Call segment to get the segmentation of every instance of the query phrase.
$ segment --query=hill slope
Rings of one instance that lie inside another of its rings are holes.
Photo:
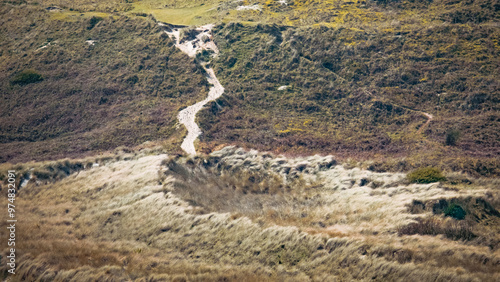
[[[499,237],[498,189],[494,190],[495,181],[475,181],[471,185],[427,184],[405,184],[404,174],[376,173],[340,165],[331,157],[288,158],[228,147],[203,158],[172,158],[144,151],[140,153],[111,155],[104,158],[35,164],[37,172],[49,169],[62,170],[72,164],[91,162],[89,166],[60,180],[35,177],[17,194],[16,205],[18,212],[16,253],[18,268],[11,281],[44,280],[85,281],[89,280],[168,281],[311,281],[338,279],[342,281],[391,281],[405,279],[411,281],[498,281]],[[456,219],[444,209],[456,206],[465,211],[465,219]],[[3,221],[0,232],[2,238],[8,235]],[[0,269],[5,276],[8,264],[2,263]],[[6,198],[1,196],[0,205],[6,205]]]
[[[182,132],[176,129],[176,115],[181,107],[192,104],[204,97],[208,91],[208,85],[199,66],[179,52],[151,19],[107,16],[103,18],[84,14],[61,20],[52,18],[53,13],[28,5],[15,7],[2,4],[1,42],[0,85],[2,102],[0,106],[0,141],[2,148],[0,161],[23,161],[35,159],[59,158],[112,149],[122,145],[133,146],[151,140],[162,140],[178,134],[171,142],[181,142]],[[27,70],[34,71],[42,76],[43,80],[31,83],[15,83],[16,75]]]
[[[183,131],[176,128],[175,114],[182,108],[205,98],[209,86],[198,63],[182,54],[155,25],[155,20],[186,24],[219,22],[212,35],[221,52],[212,64],[227,93],[198,116],[204,134],[199,145],[206,153],[223,143],[295,154],[328,153],[358,160],[374,159],[384,163],[400,163],[401,156],[405,158],[402,165],[378,165],[378,169],[406,170],[424,165],[435,165],[452,170],[460,170],[479,175],[498,175],[499,169],[499,52],[498,5],[491,1],[350,1],[203,1],[107,1],[96,4],[91,1],[44,1],[39,4],[31,1],[3,2],[2,7],[2,39],[1,88],[4,102],[0,112],[2,162],[53,158],[109,150],[121,145],[135,146],[146,141],[166,142],[169,151],[177,151]],[[27,84],[16,82],[22,71],[36,71],[44,80]],[[187,11],[196,12],[193,18],[179,17]]]
[[[0,3],[0,205],[16,218],[16,276],[8,273],[7,255],[13,252],[4,240],[0,254],[2,279],[12,281],[364,281],[499,281],[500,249],[499,39],[499,3],[488,0],[381,1],[307,0],[206,0],[103,0],[14,0]],[[0,223],[0,238],[13,237],[5,220]],[[199,139],[187,138],[183,123],[198,137],[198,124],[202,132]],[[180,149],[183,139],[188,145],[187,154]],[[209,93],[220,98],[207,104]],[[211,46],[198,53],[190,52],[201,46]],[[169,35],[180,39],[176,45]]]

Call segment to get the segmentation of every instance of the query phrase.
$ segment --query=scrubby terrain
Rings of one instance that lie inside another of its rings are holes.
[[[374,1],[314,0],[204,0],[105,0],[18,0],[0,2],[0,205],[7,216],[9,170],[15,170],[16,250],[16,275],[8,274],[7,255],[11,252],[4,239],[10,236],[5,219],[0,224],[0,270],[5,281],[478,281],[500,281],[500,251],[500,88],[499,3],[490,0]]]
[[[165,33],[151,20],[108,15],[104,17],[81,14],[70,20],[53,19],[56,12],[46,11],[40,7],[28,5],[14,6],[4,3],[1,7],[1,36],[0,85],[2,102],[0,106],[0,162],[12,162],[61,158],[111,150],[119,146],[134,146],[149,141],[168,140],[169,146],[176,147],[182,142],[182,131],[176,128],[176,117],[180,108],[190,105],[201,99],[208,90],[208,84],[203,75],[201,67],[178,51]],[[17,75],[27,70],[41,75],[41,80],[16,83]]]
[[[489,12],[499,8],[492,3],[475,1],[466,2],[436,1],[429,3],[353,3],[337,6],[334,1],[325,1],[321,4],[306,0],[307,9],[300,5],[301,0],[286,5],[263,6],[263,12],[252,14],[257,20],[268,13],[273,16],[268,21],[280,23],[278,15],[293,13],[296,20],[284,25],[224,23],[215,28],[214,38],[222,52],[213,65],[227,93],[199,118],[205,133],[204,140],[210,149],[219,144],[236,144],[258,149],[298,153],[332,153],[353,158],[407,157],[409,167],[433,165],[485,175],[498,174],[499,122],[499,31],[496,15]],[[302,17],[311,12],[311,5],[317,5],[320,10],[315,17]],[[483,18],[475,18],[470,10],[485,14]],[[450,17],[451,11],[457,6],[456,14]],[[273,6],[278,13],[266,12],[268,8],[273,12]]]
[[[135,146],[147,141],[164,142],[171,152],[177,152],[184,133],[175,118],[179,110],[205,98],[210,85],[201,68],[202,55],[191,59],[174,47],[174,41],[161,31],[158,22],[179,25],[216,24],[211,33],[220,53],[210,64],[225,90],[225,94],[197,115],[202,134],[196,150],[207,153],[221,145],[231,144],[248,148],[292,154],[334,154],[342,159],[377,160],[385,171],[406,171],[430,164],[450,171],[465,171],[477,176],[498,176],[499,170],[499,54],[498,3],[491,1],[349,1],[176,1],[172,0],[116,1],[43,1],[3,1],[2,6],[1,96],[1,160],[12,162],[87,155],[112,149],[120,145]],[[33,77],[19,81],[25,72],[32,72]]]
[[[170,157],[153,150],[127,153],[119,152],[98,158],[34,164],[34,175],[26,186],[19,190],[16,201],[19,212],[18,233],[18,272],[11,281],[27,280],[86,281],[100,280],[177,281],[285,281],[361,280],[390,281],[403,279],[411,281],[498,281],[500,223],[498,181],[471,178],[465,185],[463,176],[455,175],[447,183],[410,184],[404,174],[376,173],[339,164],[333,157],[314,156],[302,158],[291,158],[228,147],[204,157]],[[41,171],[59,172],[63,177],[47,174]],[[2,239],[7,231],[2,227]],[[20,165],[19,172],[28,168]]]

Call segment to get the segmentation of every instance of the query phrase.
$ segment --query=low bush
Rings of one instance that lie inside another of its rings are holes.
[[[424,167],[426,168],[421,168],[411,172],[407,175],[407,179],[412,183],[430,183],[442,181],[445,181],[446,179],[442,173],[438,168],[432,167]]]
[[[204,134],[200,141],[214,147],[223,144],[232,144],[278,153],[304,154],[327,153],[360,159],[373,154],[412,158],[400,171],[406,171],[420,167],[429,166],[481,175],[493,175],[496,170],[493,163],[475,173],[472,164],[485,161],[498,155],[497,133],[494,129],[500,119],[489,111],[495,108],[492,97],[476,90],[497,85],[494,72],[478,71],[483,63],[490,66],[496,51],[491,48],[490,38],[498,32],[478,26],[469,30],[456,26],[458,32],[454,33],[451,28],[428,26],[410,27],[412,42],[402,45],[391,38],[400,38],[398,27],[385,31],[377,30],[373,36],[347,28],[310,27],[294,28],[261,24],[257,26],[232,23],[215,26],[212,37],[222,52],[211,63],[226,91],[223,96],[233,98],[232,106],[221,106],[214,114],[208,106],[198,114],[197,119]],[[434,119],[422,134],[414,134],[427,120],[420,112],[434,113],[438,104],[440,108],[440,119]],[[432,52],[422,53],[423,42],[433,42]],[[462,165],[460,158],[467,158],[473,160]],[[470,112],[473,118],[463,118],[465,112]],[[468,47],[471,42],[477,42],[477,48]],[[396,164],[387,168],[392,170],[401,168]],[[454,147],[452,152],[444,144]]]
[[[455,146],[457,143],[460,136],[460,131],[459,131],[456,129],[452,129],[448,131],[446,137],[446,145],[451,146]]]
[[[94,25],[98,25],[96,24],[103,20],[103,18],[99,17],[93,16],[90,20],[87,29],[90,30],[96,26]]]
[[[25,70],[21,72],[14,76],[15,77],[11,80],[11,84],[16,85],[14,84],[21,85],[26,85],[31,83],[35,83],[43,80],[43,76],[34,70],[28,69],[30,70]]]
[[[0,49],[1,72],[0,91],[2,98],[16,97],[0,105],[0,122],[2,126],[0,137],[0,163],[9,161],[13,163],[35,160],[77,158],[103,150],[112,150],[119,146],[134,146],[149,141],[168,140],[173,152],[184,136],[175,126],[178,107],[190,105],[202,100],[208,91],[208,82],[194,60],[186,60],[187,56],[169,44],[170,40],[159,36],[160,31],[150,18],[125,17],[119,18],[103,17],[92,29],[88,29],[93,13],[66,21],[50,18],[55,13],[46,13],[35,7],[12,8],[0,6],[0,14],[11,16],[0,18],[3,34],[9,34],[13,39],[5,41]],[[84,41],[93,38],[97,43],[92,47]],[[22,87],[18,85],[40,81],[43,77],[43,82]],[[45,48],[36,51],[38,47],[47,42],[53,42]],[[149,99],[161,95],[161,100]],[[36,103],[26,103],[21,101],[36,101]],[[15,50],[27,50],[20,53]],[[16,113],[15,119],[10,115]],[[30,26],[33,21],[37,25]]]
[[[192,40],[196,38],[196,37],[199,33],[200,32],[195,29],[186,29],[181,31],[181,42],[186,41]]]
[[[459,205],[453,203],[446,208],[444,212],[445,216],[448,216],[456,219],[461,220],[465,219],[466,211]]]

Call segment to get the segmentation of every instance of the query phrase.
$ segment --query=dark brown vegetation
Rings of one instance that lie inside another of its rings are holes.
[[[463,2],[440,0],[436,1],[388,1],[382,3],[359,1],[291,1],[285,6],[273,1],[254,1],[262,5],[262,12],[233,12],[235,7],[222,5],[213,19],[235,19],[247,23],[224,23],[215,28],[214,37],[221,51],[220,57],[212,63],[226,91],[220,99],[208,106],[198,119],[204,132],[200,146],[202,151],[207,152],[224,143],[291,154],[332,153],[344,159],[374,160],[372,168],[377,171],[398,170],[407,171],[426,166],[435,166],[445,170],[465,171],[476,176],[496,176],[500,174],[499,145],[499,52],[499,32],[496,26],[498,5],[488,0]],[[120,16],[120,12],[133,10],[130,1],[108,1],[96,3],[83,1],[41,1],[41,5],[23,0],[2,5],[2,32],[2,45],[0,77],[3,102],[0,109],[0,161],[13,161],[54,158],[108,150],[120,145],[134,146],[148,140],[169,140],[173,149],[182,137],[175,129],[175,116],[179,109],[206,95],[207,85],[199,66],[173,47],[170,40],[161,35],[152,18],[144,13],[132,18]],[[55,5],[75,14],[70,19],[44,9]],[[165,1],[168,7],[191,7],[195,2]],[[41,76],[19,80],[15,76],[30,69]],[[197,59],[206,60],[210,54],[202,52]],[[79,15],[76,11],[94,13]],[[85,40],[96,40],[93,46]],[[425,113],[434,115],[432,121]]]
[[[10,82],[12,83],[10,84],[27,85],[25,84],[35,83],[43,80],[43,79],[42,75],[33,70],[25,70],[14,76],[14,77]]]
[[[407,175],[408,180],[412,183],[430,183],[442,181],[445,181],[446,179],[438,168],[430,167],[424,167],[426,168],[421,168],[411,172]]]
[[[186,160],[172,158],[162,163],[168,168],[164,175],[175,179],[171,184],[173,192],[191,205],[197,208],[197,213],[224,212],[232,212],[236,218],[238,214],[256,218],[260,216],[268,217],[269,221],[276,223],[281,219],[294,216],[292,214],[283,212],[280,208],[288,203],[293,202],[297,206],[319,205],[319,201],[303,199],[300,194],[311,189],[311,185],[306,185],[304,181],[299,178],[288,181],[281,175],[268,171],[259,170],[255,171],[248,170],[244,167],[234,167],[228,162],[219,162],[218,158],[198,158]]]
[[[7,168],[18,171],[17,185],[32,176],[28,185],[16,193],[18,275],[9,277],[13,281],[83,281],[87,280],[156,281],[358,281],[499,281],[500,223],[498,181],[449,172],[445,182],[440,170],[464,171],[477,176],[499,176],[499,58],[498,4],[490,0],[464,1],[339,1],[289,0],[286,6],[273,1],[257,0],[264,10],[226,13],[248,23],[219,24],[214,35],[222,54],[213,64],[227,92],[198,116],[204,131],[202,147],[207,150],[228,143],[291,154],[332,153],[355,161],[374,158],[361,164],[373,172],[392,170],[410,171],[420,167],[435,166],[416,171],[413,183],[443,181],[439,184],[410,184],[387,175],[388,183],[378,181],[370,172],[338,165],[338,174],[321,174],[336,166],[335,158],[311,171],[304,162],[292,164],[265,152],[259,156],[236,153],[222,161],[218,156],[179,157],[162,162],[164,149],[138,155],[122,146],[118,154],[82,159],[0,166],[0,191],[5,192]],[[176,49],[147,13],[135,13],[139,18],[121,16],[119,12],[132,10],[132,0],[92,0],[3,1],[0,7],[0,163],[37,159],[50,159],[101,152],[121,145],[134,146],[148,140],[170,139],[169,151],[176,151],[186,130],[175,128],[178,110],[203,98],[209,89],[200,66]],[[188,7],[201,1],[161,0],[164,7]],[[71,17],[55,16],[45,8],[55,5],[74,13]],[[3,279],[8,278],[5,256],[10,250],[3,245],[0,270]],[[5,220],[0,226],[0,238],[8,237]],[[7,206],[6,193],[0,194],[0,206]],[[271,167],[278,163],[288,170],[277,172]],[[201,53],[196,59],[206,61],[210,53]],[[90,11],[110,13],[79,14]],[[262,20],[265,24],[248,24]]]
[[[416,222],[401,227],[397,232],[401,235],[411,235],[415,234],[426,235],[434,235],[443,234],[447,239],[463,241],[474,244],[487,246],[493,250],[497,250],[500,246],[500,224],[499,199],[498,190],[494,193],[490,193],[487,197],[479,197],[477,198],[471,197],[433,200],[425,201],[414,200],[409,207],[409,211],[415,214],[420,214],[424,212],[432,212],[433,216],[429,216],[421,218],[417,218]]]
[[[111,150],[121,145],[132,146],[151,140],[164,140],[176,136],[171,142],[181,141],[182,136],[175,135],[179,130],[175,129],[176,117],[180,107],[192,104],[206,95],[207,84],[199,66],[176,49],[166,35],[162,35],[153,20],[111,16],[105,18],[78,16],[75,21],[53,19],[52,14],[41,7],[28,5],[14,6],[3,3],[0,7],[0,35],[2,39],[0,46],[0,162],[13,162],[60,158]],[[93,46],[86,40],[95,40]]]
[[[219,25],[215,31],[215,40],[221,50],[221,56],[214,63],[217,74],[226,89],[226,94],[200,114],[200,121],[205,133],[202,140],[212,147],[222,143],[234,143],[265,150],[295,153],[331,153],[352,157],[383,155],[388,156],[406,156],[414,159],[409,161],[421,165],[436,165],[450,169],[479,161],[488,164],[487,171],[467,169],[471,173],[485,175],[499,175],[500,136],[497,129],[500,125],[499,106],[498,29],[493,24],[469,22],[465,25],[439,18],[433,25],[415,25],[403,22],[385,29],[360,29],[345,27],[329,28],[324,26],[299,28],[257,24],[251,26],[234,23]],[[417,131],[427,120],[424,111],[435,117],[421,134]],[[425,155],[425,159],[421,164],[418,155]],[[281,86],[289,86],[286,90],[277,90]],[[449,159],[440,163],[442,157]]]

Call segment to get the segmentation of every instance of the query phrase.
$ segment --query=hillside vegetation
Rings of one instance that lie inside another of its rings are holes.
[[[498,281],[500,219],[497,180],[474,180],[465,186],[446,183],[409,184],[402,173],[377,173],[339,165],[332,156],[322,157],[291,158],[228,147],[204,157],[169,157],[150,151],[120,153],[99,158],[30,164],[38,171],[54,170],[53,176],[43,177],[38,173],[17,193],[16,206],[18,210],[16,256],[19,263],[16,276],[10,276],[11,281],[89,281],[321,281],[328,280],[351,281],[478,281]],[[7,249],[3,247],[1,271],[5,278],[7,268],[3,255]],[[2,239],[9,234],[2,221],[0,231]],[[0,175],[12,167],[1,165]],[[1,196],[0,205],[6,205],[6,196]],[[20,173],[26,165],[15,167]],[[79,166],[66,175],[65,170]]]
[[[343,158],[372,162],[365,165],[376,171],[397,170],[407,171],[424,166],[434,166],[453,171],[464,171],[479,176],[497,176],[500,172],[499,147],[499,54],[498,3],[489,0],[473,1],[312,1],[230,1],[85,1],[42,0],[2,2],[2,46],[0,67],[2,102],[0,114],[0,161],[15,161],[53,158],[104,151],[122,145],[133,146],[149,141],[164,141],[170,151],[179,151],[178,146],[184,132],[176,127],[175,116],[181,108],[200,100],[206,95],[209,86],[198,63],[184,56],[156,26],[155,20],[177,24],[217,23],[213,36],[221,55],[211,63],[227,92],[197,116],[203,132],[198,150],[209,152],[220,145],[229,144],[292,154],[331,153]],[[40,76],[26,83],[17,79],[26,71]]]
[[[200,67],[176,50],[167,36],[163,36],[153,20],[144,18],[113,17],[109,15],[105,17],[83,14],[64,19],[52,18],[53,13],[30,5],[12,6],[4,3],[1,7],[1,24],[0,95],[2,102],[0,106],[0,162],[66,157],[113,149],[121,145],[132,146],[148,141],[172,139],[169,143],[180,144],[183,132],[175,128],[177,114],[180,108],[194,103],[208,93],[208,86]]]
[[[15,202],[16,275],[9,274],[7,239],[0,248],[0,277],[6,281],[464,281],[500,281],[500,23],[498,1],[488,0],[277,0],[103,0],[1,0],[0,6],[0,207]],[[223,96],[205,105],[195,118],[203,133],[194,143],[198,155],[188,155],[179,148],[188,130],[176,118],[180,111],[196,113],[190,106],[206,98],[213,82]],[[196,38],[212,48],[189,57],[180,51],[168,34],[177,36],[188,54]],[[0,223],[0,239],[12,236],[5,220]]]
[[[306,153],[331,153],[357,158],[384,156],[409,157],[403,166],[407,169],[424,165],[437,165],[453,170],[463,170],[480,175],[498,175],[499,169],[499,84],[499,31],[495,16],[488,11],[494,7],[483,3],[473,2],[461,7],[484,12],[486,16],[480,20],[464,19],[452,19],[442,14],[428,13],[451,3],[437,1],[428,5],[394,4],[376,5],[372,3],[362,10],[380,13],[383,17],[365,23],[354,18],[342,24],[325,24],[299,27],[274,25],[229,23],[219,25],[215,30],[215,40],[221,50],[221,56],[213,63],[227,94],[200,115],[200,122],[205,133],[203,141],[211,148],[221,143],[244,144],[248,147],[283,152]]]

